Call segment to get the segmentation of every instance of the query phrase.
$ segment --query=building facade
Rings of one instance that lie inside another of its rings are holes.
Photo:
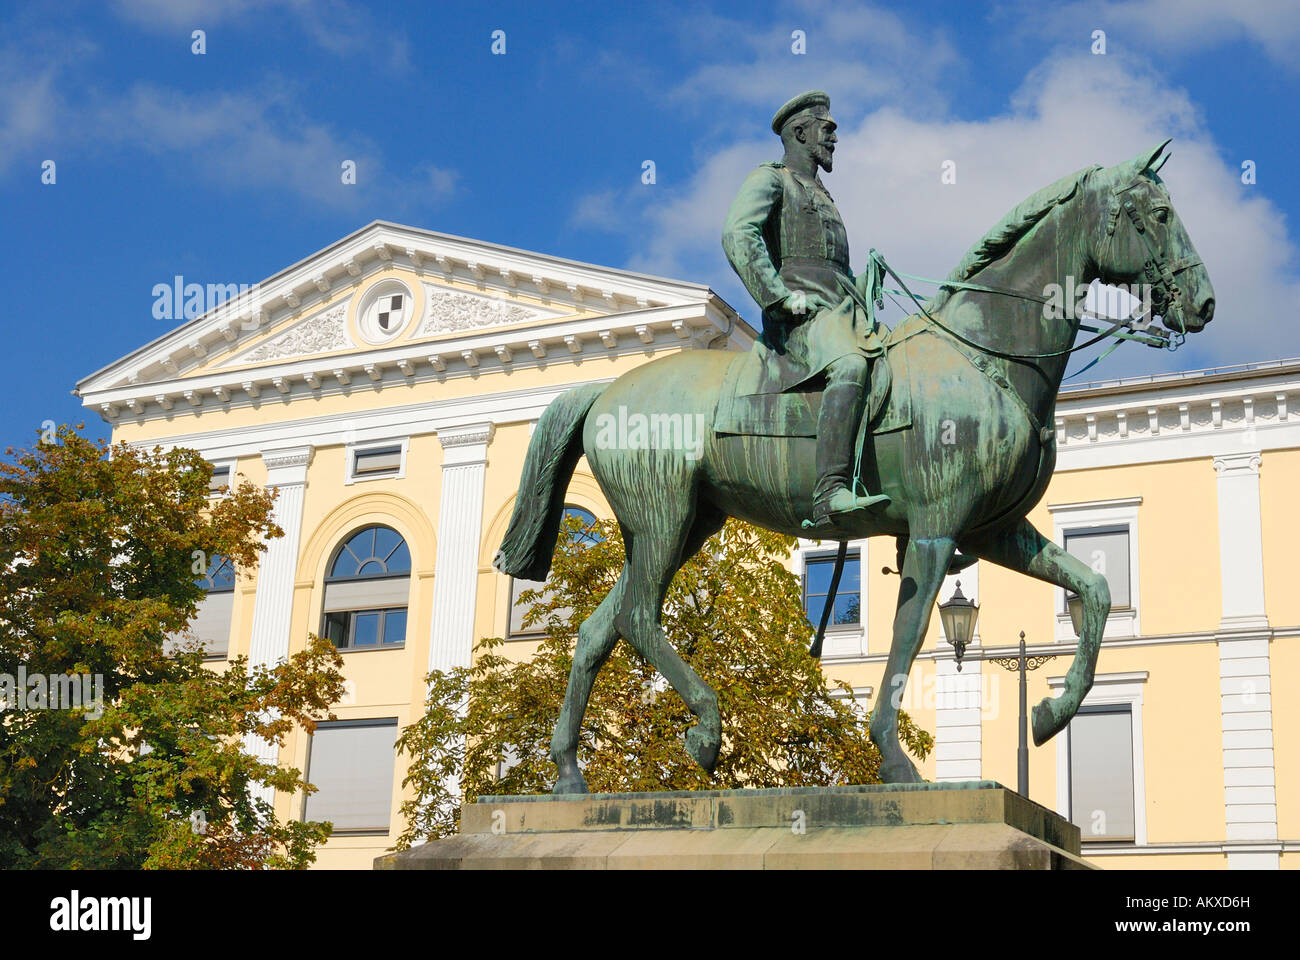
[[[195,448],[214,464],[214,489],[236,477],[279,488],[274,515],[286,536],[271,541],[256,570],[232,571],[217,559],[205,580],[210,591],[193,626],[216,666],[236,655],[271,664],[318,632],[343,650],[348,693],[313,737],[295,733],[281,751],[254,741],[247,748],[304,769],[319,793],[273,798],[279,815],[334,820],[336,832],[317,858],[320,866],[366,868],[398,835],[404,761],[392,751],[397,731],[420,715],[427,671],[468,663],[477,637],[504,636],[517,659],[531,655],[538,637],[523,630],[513,601],[522,587],[490,566],[512,510],[532,426],[551,399],[579,383],[606,382],[654,358],[683,349],[747,350],[756,332],[710,289],[376,221],[80,382],[82,402],[111,423],[115,442]],[[1300,598],[1291,546],[1300,536],[1300,360],[1091,385],[1063,391],[1057,408],[1057,475],[1031,517],[1039,529],[1107,575],[1113,599],[1094,688],[1070,729],[1031,753],[1030,797],[1081,823],[1089,857],[1105,867],[1288,867],[1300,864],[1300,709],[1272,699],[1270,681],[1300,666]],[[1076,643],[1061,590],[982,562],[950,579],[982,605],[976,635],[960,672],[935,616],[903,705],[937,739],[935,752],[918,766],[929,780],[1016,779],[1017,679],[992,661],[1009,655],[1023,629],[1032,655],[1056,657],[1030,675],[1030,703],[1053,694]],[[855,543],[824,650],[827,675],[849,684],[865,710],[879,692],[897,589],[892,540]],[[824,599],[833,545],[803,542],[793,558],[814,617]],[[566,497],[573,509],[609,515],[599,488],[581,462]]]

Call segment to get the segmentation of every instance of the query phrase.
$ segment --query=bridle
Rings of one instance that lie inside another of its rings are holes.
[[[1177,273],[1202,264],[1201,258],[1190,256],[1171,261],[1154,244],[1133,198],[1123,196],[1142,182],[1140,175],[1131,182],[1111,192],[1107,218],[1106,235],[1101,252],[1103,259],[1112,247],[1120,211],[1124,211],[1150,254],[1144,264],[1144,274],[1153,291],[1152,306],[1163,318],[1172,315],[1178,326],[1178,330],[1167,333],[1142,329],[1142,333],[1134,333],[1134,317],[1119,320],[1087,341],[1065,349],[1037,354],[1022,354],[1001,350],[976,342],[953,330],[932,315],[906,285],[903,277],[935,283],[941,287],[970,290],[1023,299],[1043,304],[1051,302],[1047,297],[1023,291],[952,280],[934,280],[894,271],[874,248],[870,251],[868,269],[872,295],[865,297],[842,277],[841,284],[860,300],[873,301],[883,308],[883,302],[873,295],[881,290],[876,269],[892,277],[927,320],[957,340],[983,353],[1011,360],[1041,360],[1064,356],[1087,348],[1112,336],[1118,339],[1097,361],[1101,359],[1126,339],[1136,340],[1150,346],[1174,351],[1185,342],[1187,332],[1182,312],[1183,296],[1175,278]],[[1079,324],[1079,328],[1094,331],[1100,329]]]
[[[1114,240],[1120,212],[1124,212],[1146,247],[1149,255],[1143,266],[1144,278],[1153,291],[1153,311],[1161,314],[1162,318],[1174,317],[1179,329],[1169,338],[1168,347],[1172,352],[1185,341],[1187,331],[1183,315],[1184,296],[1174,276],[1181,272],[1204,263],[1199,257],[1189,256],[1170,261],[1162,250],[1157,249],[1147,230],[1146,224],[1133,199],[1124,196],[1141,182],[1140,176],[1126,186],[1112,191],[1107,223],[1107,236],[1102,248],[1103,256],[1109,252]]]

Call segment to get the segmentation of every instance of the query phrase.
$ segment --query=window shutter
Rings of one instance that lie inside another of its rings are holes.
[[[198,612],[190,627],[192,631],[203,643],[208,656],[223,657],[228,653],[234,598],[234,590],[210,592],[198,606]]]
[[[383,473],[395,473],[399,471],[401,463],[401,446],[358,451],[354,454],[354,475],[371,475]]]
[[[366,722],[345,721],[319,724],[311,740],[307,779],[319,789],[307,798],[304,816],[307,820],[333,822],[336,831],[388,831],[392,804],[397,723],[395,718]]]
[[[1121,706],[1095,709],[1082,708],[1071,722],[1069,730],[1070,782],[1070,808],[1072,821],[1081,828],[1082,840],[1134,840],[1135,814],[1131,707]]]
[[[1128,609],[1131,605],[1130,582],[1130,556],[1129,531],[1127,527],[1118,529],[1073,531],[1065,534],[1066,551],[1105,576],[1111,593],[1112,609]]]
[[[377,608],[404,607],[408,606],[410,591],[410,578],[406,576],[395,577],[351,580],[327,583],[325,587],[325,594],[323,610],[326,613],[343,610],[357,610]]]
[[[223,488],[228,487],[230,483],[231,471],[231,467],[227,465],[220,467],[214,468],[209,483],[209,492],[215,494],[221,492]]]

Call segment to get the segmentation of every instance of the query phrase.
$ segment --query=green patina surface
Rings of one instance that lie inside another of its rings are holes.
[[[906,351],[889,391],[866,411],[872,423],[852,465],[868,489],[888,495],[874,510],[832,511],[815,536],[829,540],[896,537],[902,579],[890,652],[869,730],[882,755],[881,777],[892,789],[921,780],[897,739],[897,705],[945,575],[963,556],[987,560],[1078,593],[1084,605],[1084,628],[1060,697],[1045,699],[1033,711],[1033,739],[1040,745],[1066,726],[1090,688],[1110,599],[1105,579],[1039,533],[1024,517],[1042,496],[1055,466],[1054,405],[1080,320],[1045,308],[1042,295],[1052,287],[1083,289],[1094,280],[1128,285],[1151,281],[1155,310],[1169,329],[1195,333],[1214,315],[1213,286],[1158,174],[1165,143],[1115,167],[1088,167],[1032,194],[975,243],[949,278],[969,285],[946,290],[889,334]],[[583,453],[626,534],[629,555],[623,577],[581,629],[566,697],[552,742],[560,795],[586,791],[576,758],[578,732],[597,670],[622,636],[666,678],[699,720],[686,734],[686,749],[709,771],[721,748],[716,696],[664,641],[659,622],[663,593],[677,568],[732,516],[791,535],[807,535],[803,521],[826,512],[828,479],[849,469],[842,457],[853,453],[869,365],[879,356],[881,339],[851,295],[828,298],[836,272],[847,276],[847,235],[813,182],[833,151],[833,121],[813,102],[813,135],[802,146],[787,135],[807,103],[785,118],[785,166],[761,168],[746,181],[725,229],[727,252],[764,312],[761,370],[747,394],[777,396],[788,388],[822,394],[784,417],[774,436],[716,430],[724,386],[736,395],[732,352],[688,351],[652,361],[608,384],[581,387],[558,398],[541,417],[531,441],[516,506],[495,565],[510,575],[541,580],[548,570],[571,473]],[[598,423],[621,412],[697,419],[703,438],[699,447],[620,447],[603,440]],[[791,190],[804,197],[794,214],[784,205]],[[853,497],[840,489],[830,507]],[[817,436],[805,435],[815,415]]]

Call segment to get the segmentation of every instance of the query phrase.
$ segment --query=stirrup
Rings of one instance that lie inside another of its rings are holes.
[[[802,525],[804,529],[816,529],[834,526],[838,521],[881,509],[891,503],[891,498],[886,494],[869,494],[864,497],[854,495],[846,485],[836,489],[814,504],[813,520],[803,520]]]

